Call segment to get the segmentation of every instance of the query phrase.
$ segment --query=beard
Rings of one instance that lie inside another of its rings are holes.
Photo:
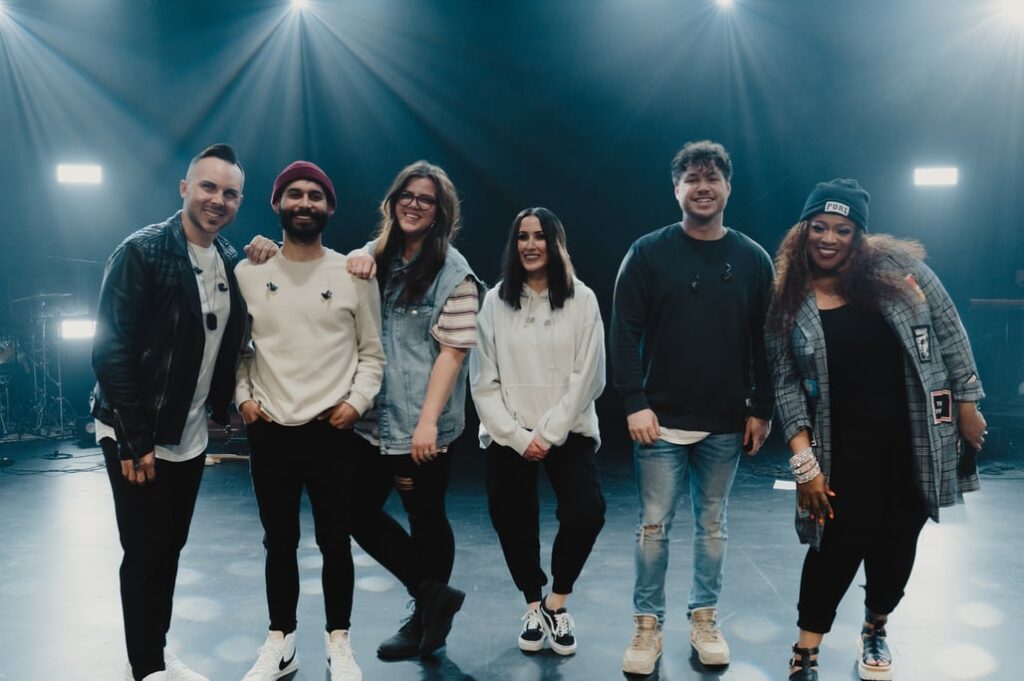
[[[286,233],[295,241],[302,244],[307,244],[315,242],[324,230],[328,220],[328,214],[307,210],[298,210],[292,211],[281,209],[279,213],[280,224]],[[300,227],[295,226],[293,221],[296,216],[302,216],[309,217],[312,221],[311,225]]]

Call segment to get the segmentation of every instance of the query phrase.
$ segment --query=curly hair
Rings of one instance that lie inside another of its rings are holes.
[[[883,264],[892,256],[925,259],[925,249],[918,241],[900,239],[884,234],[868,234],[862,230],[855,230],[850,255],[838,271],[837,291],[845,300],[864,308],[878,310],[884,301],[911,295],[911,291],[899,276]],[[776,257],[776,273],[773,300],[768,313],[767,328],[770,332],[787,333],[791,329],[796,312],[807,296],[812,286],[812,273],[807,251],[808,221],[801,221],[789,229],[779,246]]]
[[[719,143],[708,140],[688,141],[675,155],[670,166],[673,185],[678,185],[681,177],[686,173],[688,167],[692,165],[705,169],[717,168],[722,174],[727,182],[731,181],[733,170],[731,159],[724,146]]]
[[[419,300],[426,292],[445,263],[448,246],[461,227],[461,214],[460,199],[452,181],[442,168],[426,161],[420,160],[403,168],[394,179],[379,208],[381,218],[376,236],[376,251],[374,255],[377,265],[377,279],[382,291],[387,284],[391,259],[402,252],[404,245],[404,235],[399,225],[396,210],[399,195],[410,181],[419,178],[429,178],[434,185],[437,199],[435,222],[430,226],[419,255],[409,267],[405,286],[400,296],[400,303],[407,305]]]

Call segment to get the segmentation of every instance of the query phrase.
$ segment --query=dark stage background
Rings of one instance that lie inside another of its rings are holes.
[[[246,201],[226,235],[239,246],[258,233],[278,237],[268,198],[273,177],[297,157],[317,162],[333,177],[341,205],[325,237],[329,246],[345,251],[364,242],[376,223],[376,206],[397,169],[422,157],[446,167],[464,197],[465,229],[457,243],[483,278],[494,284],[508,224],[520,208],[543,204],[562,216],[579,275],[597,291],[606,317],[618,263],[632,239],[679,218],[669,175],[669,159],[684,141],[710,137],[727,145],[736,167],[726,221],[773,251],[815,182],[839,176],[857,177],[872,193],[871,230],[921,240],[968,323],[992,398],[1014,403],[1022,376],[1020,309],[971,307],[971,298],[1024,298],[1016,273],[1024,268],[1022,161],[1024,39],[989,2],[740,0],[728,11],[708,1],[624,0],[487,2],[315,1],[300,13],[283,1],[5,0],[0,20],[0,336],[26,333],[36,312],[11,301],[41,292],[68,292],[59,314],[91,313],[105,258],[123,236],[178,209],[177,183],[193,153],[212,141],[235,145],[247,170]],[[65,346],[68,398],[84,413],[88,352]],[[99,186],[60,185],[54,167],[61,162],[101,163],[105,177]],[[915,188],[911,171],[918,165],[959,166],[959,186]],[[611,389],[600,402],[604,414],[621,413]]]

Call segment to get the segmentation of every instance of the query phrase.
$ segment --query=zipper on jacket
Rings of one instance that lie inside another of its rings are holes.
[[[161,391],[156,409],[153,431],[155,435],[158,430],[159,422],[166,398],[168,385],[170,378],[170,369],[172,365],[174,354],[174,346],[172,341],[165,368],[165,379],[163,387]],[[172,326],[172,340],[176,335],[180,315],[180,307],[176,306]]]

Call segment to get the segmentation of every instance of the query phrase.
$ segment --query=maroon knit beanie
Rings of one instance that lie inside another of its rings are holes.
[[[328,204],[332,210],[336,208],[336,197],[334,188],[330,179],[322,169],[310,162],[299,160],[288,165],[276,178],[274,182],[271,200],[272,205],[278,203],[285,188],[293,181],[303,179],[315,182],[321,185],[325,193]]]

